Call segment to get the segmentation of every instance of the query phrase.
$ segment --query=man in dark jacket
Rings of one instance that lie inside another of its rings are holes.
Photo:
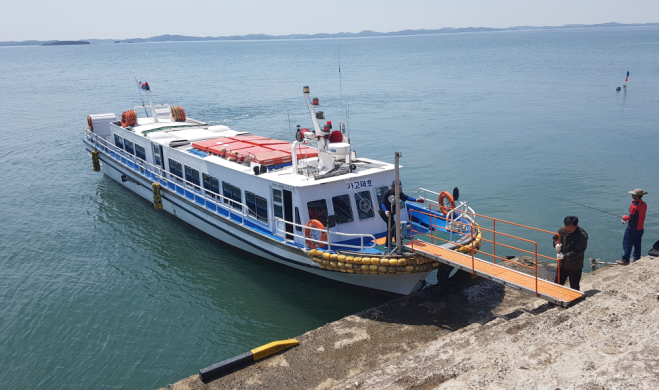
[[[564,227],[559,228],[560,243],[558,237],[554,235],[553,243],[558,252],[558,258],[560,262],[560,280],[558,280],[558,273],[554,282],[563,285],[569,277],[571,289],[577,290],[581,289],[579,285],[581,279],[584,260],[584,254],[587,247],[588,236],[584,229],[578,227],[578,218],[575,216],[569,216],[564,218]]]
[[[389,202],[389,196],[395,196],[395,180],[394,180],[390,189],[384,192],[380,206],[379,214],[383,221],[388,224],[389,222],[389,217],[392,216],[392,220],[389,229],[389,236],[392,242],[395,240],[395,230],[396,232],[395,224],[396,220],[394,219],[397,209],[397,207]],[[403,203],[409,200],[413,202],[424,203],[424,198],[419,198],[417,199],[404,194],[402,190],[402,184],[399,180],[400,191],[399,194],[401,202]],[[389,247],[390,243],[386,242],[384,247]]]

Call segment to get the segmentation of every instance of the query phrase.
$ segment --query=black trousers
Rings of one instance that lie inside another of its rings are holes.
[[[554,282],[563,286],[569,277],[570,288],[580,291],[580,285],[579,285],[582,275],[582,270],[569,270],[561,268],[560,271],[560,281],[558,281],[558,273],[556,276]]]

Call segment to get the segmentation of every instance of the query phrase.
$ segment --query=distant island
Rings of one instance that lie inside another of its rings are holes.
[[[601,28],[642,27],[659,27],[659,23],[647,23],[623,24],[612,22],[591,25],[575,24],[560,26],[545,26],[541,27],[531,26],[522,26],[503,28],[477,27],[457,28],[447,27],[439,29],[431,29],[405,30],[394,32],[379,32],[368,30],[357,33],[347,33],[343,32],[331,34],[326,33],[308,34],[275,35],[255,34],[236,36],[199,37],[168,34],[149,38],[132,38],[120,40],[114,39],[89,39],[82,41],[39,41],[35,40],[21,41],[10,41],[0,42],[0,46],[57,45],[95,44],[118,43],[176,42],[189,41],[261,40],[302,39],[319,39],[402,36],[437,34],[505,31],[548,30],[578,29]]]
[[[42,44],[43,46],[47,46],[66,45],[73,45],[90,44],[90,42],[86,41],[50,41]]]

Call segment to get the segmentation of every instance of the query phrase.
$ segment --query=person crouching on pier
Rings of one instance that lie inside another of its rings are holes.
[[[558,252],[558,257],[560,266],[554,282],[563,285],[569,277],[570,287],[575,290],[580,290],[580,281],[582,274],[584,259],[584,254],[587,247],[588,235],[584,229],[578,226],[579,219],[575,216],[567,216],[564,220],[564,226],[559,229],[558,234],[560,237],[560,242],[557,236],[553,236],[553,243]],[[560,272],[560,281],[558,278]]]
[[[632,247],[634,248],[633,259],[635,261],[639,260],[641,256],[641,244],[644,231],[644,225],[647,209],[647,205],[642,199],[643,195],[648,194],[641,189],[637,189],[628,192],[632,195],[633,200],[629,210],[629,215],[623,217],[622,222],[628,224],[624,235],[623,244],[623,251],[622,259],[615,263],[622,265],[628,265],[630,262],[630,258]]]

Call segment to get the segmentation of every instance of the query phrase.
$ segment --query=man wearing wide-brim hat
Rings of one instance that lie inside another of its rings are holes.
[[[623,217],[622,222],[628,224],[624,235],[623,244],[623,251],[622,259],[617,261],[617,264],[626,265],[630,264],[630,257],[632,252],[632,248],[634,249],[633,256],[633,261],[637,261],[641,256],[641,244],[644,231],[644,225],[647,209],[647,205],[641,198],[648,193],[638,188],[629,192],[632,196],[633,200],[629,210],[629,215]]]

